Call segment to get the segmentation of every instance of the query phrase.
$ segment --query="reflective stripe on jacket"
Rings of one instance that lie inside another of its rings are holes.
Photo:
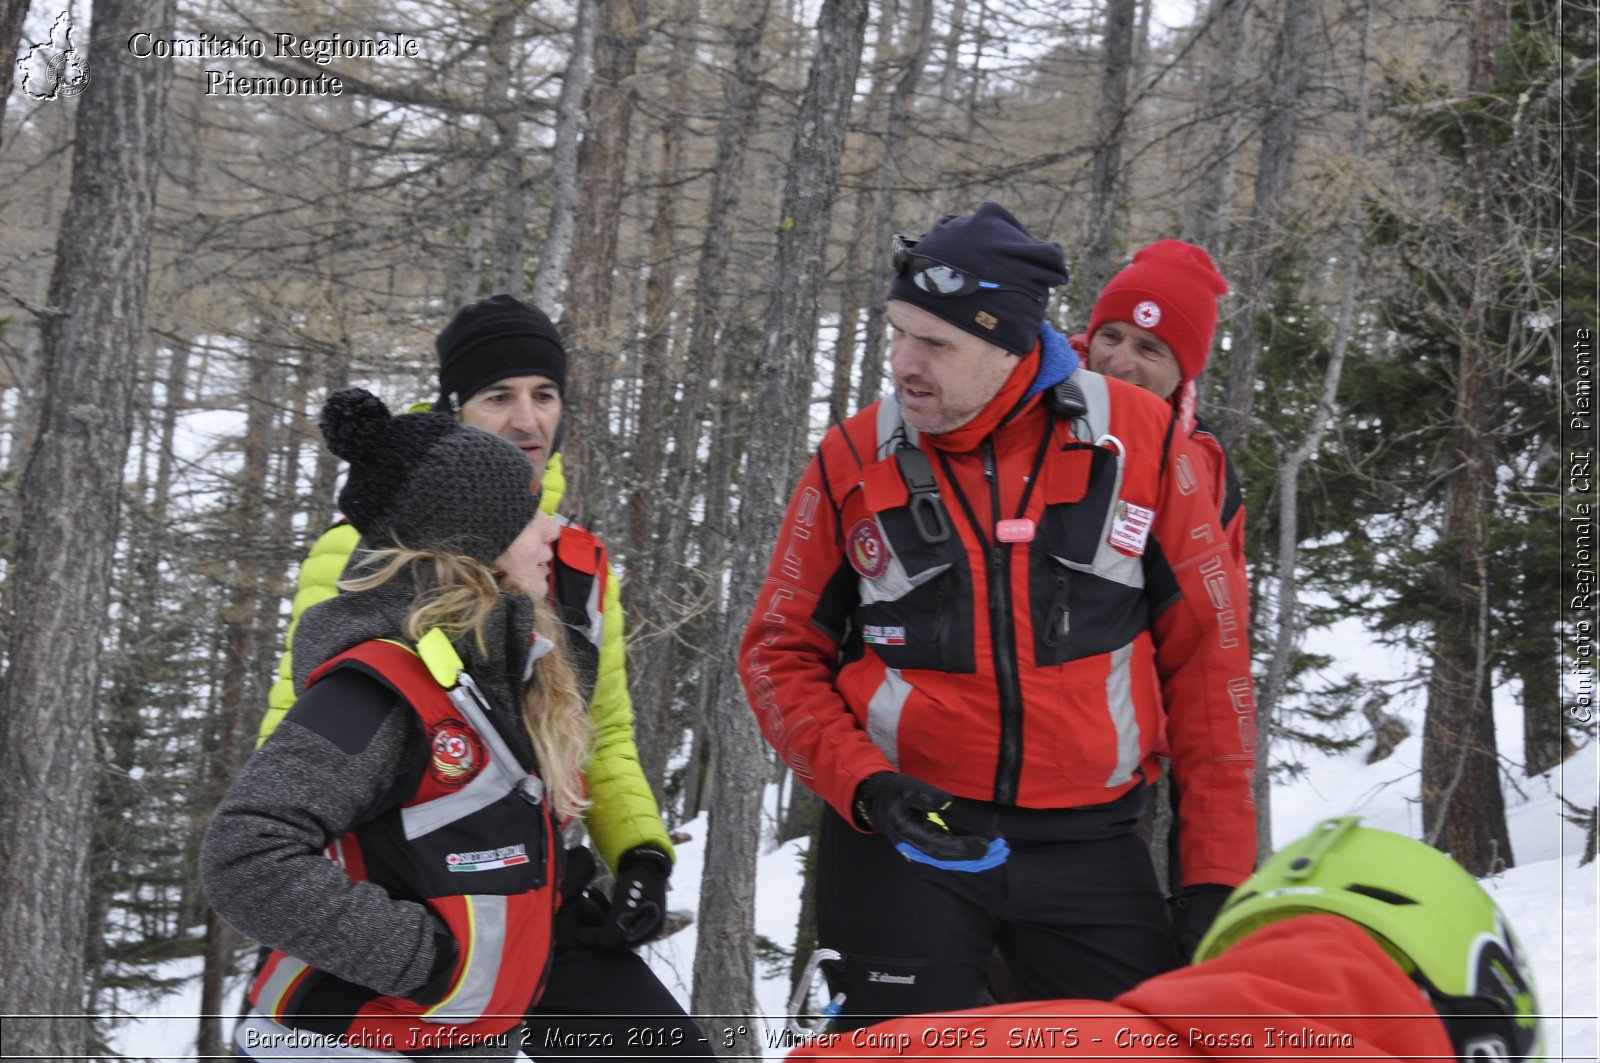
[[[1208,493],[1172,474],[1175,462],[1194,463],[1189,439],[1173,431],[1170,407],[1130,385],[1079,369],[1074,377],[1091,409],[1077,419],[1054,415],[1038,397],[972,451],[949,454],[901,429],[893,399],[870,406],[827,434],[792,498],[740,655],[740,671],[764,733],[793,770],[849,820],[855,786],[875,771],[900,770],[964,797],[1032,808],[1082,807],[1112,801],[1154,774],[1164,726],[1169,733],[1182,800],[1184,882],[1238,884],[1254,862],[1254,701],[1242,606],[1244,587]],[[915,490],[895,459],[899,433],[927,458],[929,490]]]
[[[627,681],[623,614],[618,580],[611,571],[605,545],[585,529],[564,519],[553,564],[552,600],[568,626],[568,647],[592,691],[588,706],[594,729],[590,758],[583,771],[591,804],[584,814],[584,824],[602,859],[614,870],[622,853],[639,846],[652,846],[671,856],[674,852],[655,797],[642,771],[634,733],[634,712]],[[324,532],[312,547],[299,572],[286,645],[292,645],[295,624],[307,608],[338,593],[337,583],[360,538],[354,527],[342,521]],[[281,658],[258,735],[258,744],[272,732],[295,701],[291,653],[286,649]],[[553,514],[565,487],[560,453],[552,456],[542,483],[541,509]]]
[[[340,666],[357,668],[393,689],[415,712],[431,758],[414,795],[329,845],[328,855],[355,881],[371,881],[395,897],[422,903],[447,926],[458,947],[455,963],[440,999],[424,1001],[380,994],[311,966],[281,951],[271,953],[258,973],[249,997],[257,1011],[288,1027],[370,1043],[386,1042],[401,1050],[469,1044],[516,1027],[539,994],[549,965],[552,926],[559,893],[561,840],[543,796],[543,781],[522,763],[486,713],[484,700],[463,670],[447,690],[438,679],[450,670],[394,642],[368,641],[327,662],[312,675],[312,682]]]

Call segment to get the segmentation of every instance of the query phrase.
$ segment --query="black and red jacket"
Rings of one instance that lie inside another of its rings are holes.
[[[793,494],[739,657],[741,676],[764,733],[793,771],[848,820],[855,787],[876,771],[903,771],[966,798],[1031,808],[1074,808],[1111,802],[1158,772],[1155,755],[1168,738],[1181,794],[1183,882],[1235,885],[1250,874],[1255,857],[1254,716],[1242,574],[1220,526],[1215,501],[1192,471],[1200,460],[1166,404],[1134,386],[1079,368],[1070,380],[1086,404],[1082,411],[1056,412],[1049,392],[1034,396],[971,451],[949,453],[906,429],[893,398],[874,404],[828,432]]]
[[[401,1051],[471,1044],[516,1027],[541,992],[549,964],[551,933],[560,883],[561,841],[533,764],[523,763],[484,710],[485,703],[465,672],[456,673],[447,689],[419,655],[398,643],[374,639],[327,661],[312,674],[312,683],[337,668],[357,668],[391,688],[412,707],[426,741],[429,764],[409,798],[333,842],[327,852],[353,880],[376,883],[393,897],[422,903],[446,926],[457,947],[454,964],[434,1000],[381,994],[311,966],[280,950],[270,953],[248,994],[257,1012],[289,1027],[342,1038],[358,1044],[385,1044]]]

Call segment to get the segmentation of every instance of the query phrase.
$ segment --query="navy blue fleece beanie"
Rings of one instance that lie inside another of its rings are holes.
[[[910,302],[953,325],[1013,353],[1026,354],[1038,340],[1050,289],[1067,282],[1068,274],[1061,245],[1036,239],[1005,207],[987,201],[971,214],[945,216],[915,244],[912,254],[933,259],[981,280],[1019,287],[1027,293],[1001,289],[982,289],[965,296],[939,296],[919,288],[910,275],[896,275],[890,284],[889,298]]]

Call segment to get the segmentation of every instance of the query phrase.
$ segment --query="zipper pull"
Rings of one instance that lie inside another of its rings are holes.
[[[487,715],[493,716],[493,707],[489,700],[481,691],[466,671],[462,670],[459,674],[458,679],[459,685],[465,690],[480,709]]]

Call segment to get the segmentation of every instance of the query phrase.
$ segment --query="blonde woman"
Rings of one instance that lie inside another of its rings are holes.
[[[440,414],[391,415],[375,396],[355,388],[331,396],[321,426],[330,449],[351,464],[339,506],[361,533],[366,549],[351,562],[338,595],[303,614],[293,648],[299,698],[285,720],[238,774],[209,827],[202,856],[203,885],[220,916],[270,950],[250,989],[251,1011],[235,1033],[238,1055],[249,1059],[514,1058],[522,1047],[517,1028],[543,988],[563,872],[560,825],[584,808],[581,767],[588,755],[589,725],[577,679],[560,647],[560,628],[545,600],[556,522],[540,511],[531,466],[513,445]]]

